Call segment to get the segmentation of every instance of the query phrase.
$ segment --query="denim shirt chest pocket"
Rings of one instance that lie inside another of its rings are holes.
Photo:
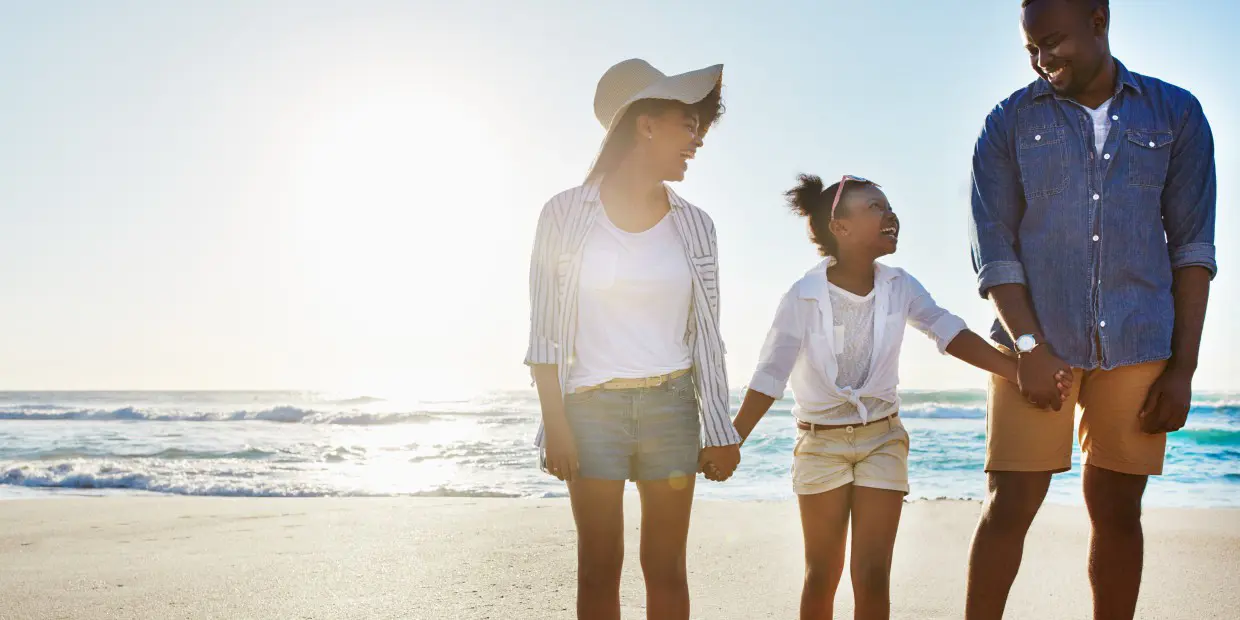
[[[1026,199],[1042,198],[1061,193],[1067,188],[1069,181],[1067,166],[1068,158],[1065,126],[1060,125],[1020,127],[1016,136],[1017,148],[1017,156],[1022,184]]]
[[[1169,166],[1172,144],[1174,140],[1173,132],[1166,130],[1129,129],[1125,133],[1125,147],[1128,151],[1128,182],[1131,186],[1151,188],[1160,190],[1164,187]]]

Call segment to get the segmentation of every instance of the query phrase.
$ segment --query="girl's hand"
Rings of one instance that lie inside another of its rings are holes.
[[[1055,376],[1057,386],[1059,390],[1062,402],[1068,402],[1074,381],[1074,377],[1072,371],[1059,370]]]

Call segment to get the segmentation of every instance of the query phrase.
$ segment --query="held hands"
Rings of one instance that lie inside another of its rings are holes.
[[[739,443],[723,446],[707,447],[701,450],[699,456],[699,471],[704,474],[707,479],[718,482],[724,481],[731,477],[741,460],[740,447]]]
[[[1023,396],[1031,403],[1043,409],[1059,411],[1070,394],[1073,382],[1073,373],[1071,367],[1065,362],[1057,357],[1044,345],[1029,353],[1019,357],[1017,361],[1017,383]]]

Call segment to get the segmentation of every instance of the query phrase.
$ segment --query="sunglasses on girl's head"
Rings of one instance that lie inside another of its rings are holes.
[[[832,220],[835,218],[836,209],[840,200],[845,183],[848,181],[871,185],[875,187],[882,187],[870,180],[861,177],[845,174],[841,179],[837,186],[837,190],[834,197],[830,212]]]

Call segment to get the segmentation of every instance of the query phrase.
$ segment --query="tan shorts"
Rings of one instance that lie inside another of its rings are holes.
[[[1076,405],[1082,409],[1079,437],[1084,463],[1115,472],[1140,475],[1158,475],[1162,473],[1166,439],[1166,434],[1145,434],[1140,429],[1138,416],[1149,389],[1165,368],[1166,361],[1157,361],[1107,370],[1075,371],[1072,391],[1059,412],[1041,410],[1026,400],[1015,385],[997,377],[991,378],[988,401],[986,471],[1064,472],[1071,469],[1072,445]]]
[[[799,429],[795,445],[792,472],[794,492],[799,495],[809,495],[827,492],[851,483],[856,486],[899,491],[907,494],[909,490],[908,473],[909,435],[897,416],[893,416],[864,426],[811,431]]]

